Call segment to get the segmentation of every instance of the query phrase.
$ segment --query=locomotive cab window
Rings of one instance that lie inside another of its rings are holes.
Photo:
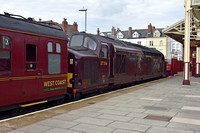
[[[29,44],[27,45],[26,46],[26,69],[29,70],[36,70],[37,68],[37,47],[38,46]]]
[[[108,58],[108,47],[106,45],[102,45],[101,52],[101,58],[106,58],[104,59]]]
[[[6,76],[10,75],[11,71],[11,39],[9,37],[5,36],[0,36],[0,76]]]
[[[82,46],[83,40],[83,36],[81,35],[75,35],[71,37],[71,41],[69,45],[70,46]]]
[[[96,50],[97,45],[95,41],[88,37],[86,37],[84,41],[84,42],[83,46],[88,48],[92,50]]]
[[[48,73],[51,74],[56,74],[61,73],[61,47],[59,43],[54,43],[50,42],[47,44],[48,48]]]

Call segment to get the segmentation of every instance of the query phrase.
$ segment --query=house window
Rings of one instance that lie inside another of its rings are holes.
[[[154,32],[154,37],[157,37],[157,32]]]
[[[174,42],[172,45],[172,52],[175,52],[176,50],[176,44]]]
[[[139,37],[139,33],[138,32],[134,32],[132,36],[132,37],[136,38]]]
[[[37,46],[36,45],[28,44],[26,46],[26,69],[29,70],[36,70],[37,68]]]
[[[177,44],[177,47],[178,51],[181,51],[181,44],[179,44],[181,43]]]
[[[120,31],[117,35],[117,38],[120,39],[124,37],[122,33]]]
[[[5,36],[0,36],[0,76],[6,76],[10,75],[11,71],[11,41],[9,37]]]
[[[157,30],[153,32],[155,33],[153,34],[155,38],[156,37],[160,37],[160,32]]]
[[[54,43],[50,42],[46,45],[48,45],[48,73],[51,74],[56,74],[61,73],[61,47],[59,43]]]
[[[160,45],[163,45],[163,40],[160,40]]]
[[[153,46],[153,41],[149,41],[149,45],[152,46]]]
[[[137,41],[137,44],[140,45],[141,45],[141,41]]]

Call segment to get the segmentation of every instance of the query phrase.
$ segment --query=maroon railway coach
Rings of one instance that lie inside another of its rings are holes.
[[[28,19],[16,17],[12,17],[9,13],[4,15],[0,15],[0,111],[21,107],[25,107],[63,98],[65,97],[67,90],[67,73],[68,69],[67,58],[67,37],[61,28],[38,22]]]
[[[155,49],[149,48],[135,44],[127,42],[120,41],[105,37],[83,33],[79,33],[72,36],[68,45],[68,83],[68,92],[72,94],[75,99],[80,97],[80,95],[96,91],[101,91],[108,88],[113,88],[111,87],[132,83],[138,81],[156,78],[161,77],[165,75],[165,63],[163,54]]]

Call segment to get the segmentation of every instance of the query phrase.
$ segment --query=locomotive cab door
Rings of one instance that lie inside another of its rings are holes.
[[[114,59],[113,60],[114,54],[114,48],[112,44],[106,43],[102,42],[104,43],[101,43],[101,47],[100,62],[100,72],[101,78],[103,83],[113,83],[114,79],[113,77],[115,76],[113,75],[114,73],[113,63]]]

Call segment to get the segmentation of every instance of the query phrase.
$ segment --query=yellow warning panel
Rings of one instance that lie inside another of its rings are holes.
[[[74,78],[73,77],[73,73],[68,73],[67,86],[68,87],[72,88],[72,84],[70,83],[70,79]]]
[[[70,65],[74,64],[73,63],[73,59],[70,59]]]

